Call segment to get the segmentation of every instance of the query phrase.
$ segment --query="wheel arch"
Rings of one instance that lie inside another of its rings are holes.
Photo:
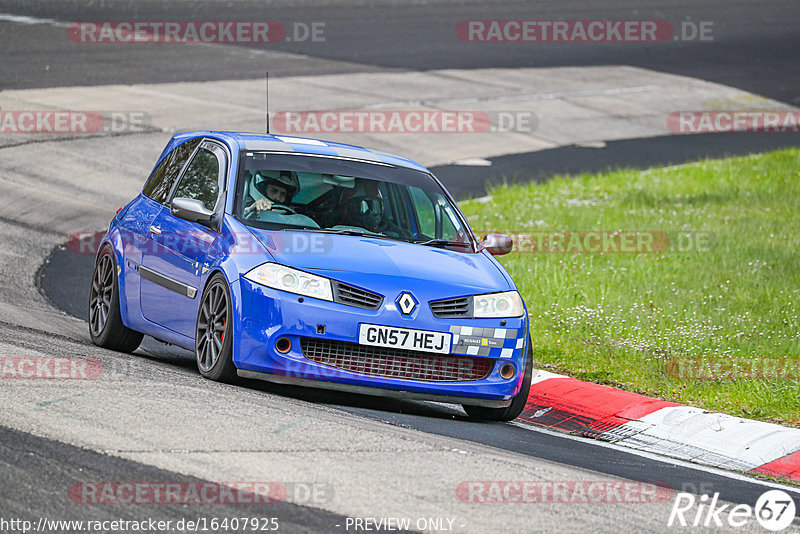
[[[101,242],[97,250],[94,263],[96,264],[100,254],[104,248],[109,247],[113,253],[116,266],[116,275],[118,287],[118,296],[120,303],[120,313],[123,324],[127,327],[131,326],[128,320],[128,304],[125,291],[125,270],[122,268],[124,264],[124,245],[121,234],[118,229],[112,227]]]
[[[238,277],[232,281],[223,266],[217,265],[209,270],[200,290],[198,292],[198,314],[203,295],[214,277],[218,274],[222,276],[228,289],[231,300],[230,304],[232,308],[232,312],[234,323],[236,325],[237,300],[234,294],[234,290],[233,283]]]
[[[215,266],[209,270],[200,290],[197,294],[201,297],[201,299],[207,288],[214,276],[218,274],[222,276],[225,280],[227,285],[230,286],[231,282],[224,269],[220,266]]]

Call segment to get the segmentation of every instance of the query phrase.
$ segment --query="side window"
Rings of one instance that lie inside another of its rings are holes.
[[[199,139],[192,139],[176,147],[171,153],[167,155],[153,172],[147,181],[143,189],[143,194],[156,201],[163,204],[167,201],[169,194],[179,175],[182,168],[201,140]]]
[[[216,154],[202,146],[195,155],[185,172],[175,194],[175,198],[180,197],[201,200],[207,209],[214,210],[219,194],[219,186],[220,162]]]
[[[431,237],[435,235],[435,231],[436,225],[435,220],[434,207],[430,199],[424,191],[418,187],[410,186],[409,189],[417,215],[420,226],[421,234],[427,237]]]

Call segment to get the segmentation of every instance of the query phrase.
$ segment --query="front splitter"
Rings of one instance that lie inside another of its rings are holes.
[[[503,400],[483,399],[445,395],[439,395],[355,385],[307,379],[239,369],[237,373],[238,377],[260,380],[273,383],[292,385],[375,396],[390,398],[396,398],[408,400],[429,401],[456,404],[479,406],[490,408],[505,408],[511,404],[512,399]]]

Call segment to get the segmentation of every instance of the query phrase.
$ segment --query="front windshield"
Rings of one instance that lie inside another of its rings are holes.
[[[318,158],[307,156],[290,156],[248,152],[243,156],[237,188],[236,216],[247,225],[271,230],[300,229],[311,231],[345,233],[421,243],[465,252],[473,250],[469,231],[440,187],[430,176],[413,170],[349,161],[345,163],[332,158]]]

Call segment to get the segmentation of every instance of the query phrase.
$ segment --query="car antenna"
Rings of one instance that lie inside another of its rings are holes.
[[[265,83],[265,93],[266,115],[266,133],[269,134],[270,132],[270,127],[269,104],[269,73],[270,72],[266,71]]]

